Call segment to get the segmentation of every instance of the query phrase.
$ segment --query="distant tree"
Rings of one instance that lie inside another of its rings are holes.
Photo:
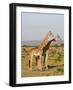
[[[61,39],[60,37],[61,36],[57,34],[57,37]]]

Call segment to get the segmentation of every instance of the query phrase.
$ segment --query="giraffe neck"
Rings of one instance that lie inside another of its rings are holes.
[[[38,45],[37,44],[37,48],[42,50],[44,46],[45,47],[47,45],[48,41],[48,35],[50,39],[50,31],[45,37],[42,42]]]
[[[40,49],[44,49],[43,48],[48,42],[48,37],[47,37],[37,46],[39,50]]]
[[[54,40],[55,42],[55,39],[54,39],[51,40],[47,42],[49,43],[46,43],[50,45]]]
[[[54,39],[50,40],[43,48],[43,51],[46,52],[49,48],[50,44],[54,41],[56,40]]]

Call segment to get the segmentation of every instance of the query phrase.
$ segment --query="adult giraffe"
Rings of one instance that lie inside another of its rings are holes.
[[[57,41],[55,39],[51,39],[53,40],[48,41],[47,45],[43,47],[43,54],[42,54],[44,57],[44,63],[45,65],[44,64],[46,71],[48,69],[47,65],[48,67],[48,58],[50,45],[53,41]]]
[[[28,51],[29,55],[29,68],[32,72],[32,66],[33,56],[39,57],[38,58],[38,63],[37,61],[38,69],[42,71],[42,54],[46,53],[44,54],[46,54],[45,62],[45,66],[47,70],[47,63],[49,50],[48,50],[50,45],[52,41],[57,41],[58,39],[58,37],[54,36],[51,32],[50,30],[47,35],[45,37],[36,47],[32,48]]]

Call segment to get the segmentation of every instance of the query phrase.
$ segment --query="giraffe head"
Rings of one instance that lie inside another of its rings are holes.
[[[59,41],[60,40],[60,36],[58,34],[57,36],[55,35],[50,31],[49,32],[47,35],[48,37],[48,41],[52,40],[55,41]]]

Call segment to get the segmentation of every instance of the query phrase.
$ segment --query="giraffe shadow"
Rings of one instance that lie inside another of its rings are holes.
[[[48,65],[46,70],[46,67],[43,67],[42,71],[43,69],[43,71],[55,68],[60,68],[64,66],[64,64],[60,65],[51,65],[53,66],[49,65]]]
[[[50,69],[52,69],[56,67],[57,66],[52,66],[48,65],[47,68],[47,70],[45,66],[41,69],[44,71],[46,70],[47,71]]]
[[[53,68],[58,67],[56,66],[51,66],[49,65],[47,66],[49,70],[50,67],[50,69]]]
[[[51,66],[49,65],[46,67],[50,68],[61,67],[65,66],[64,65],[64,64],[60,65],[55,65]]]

